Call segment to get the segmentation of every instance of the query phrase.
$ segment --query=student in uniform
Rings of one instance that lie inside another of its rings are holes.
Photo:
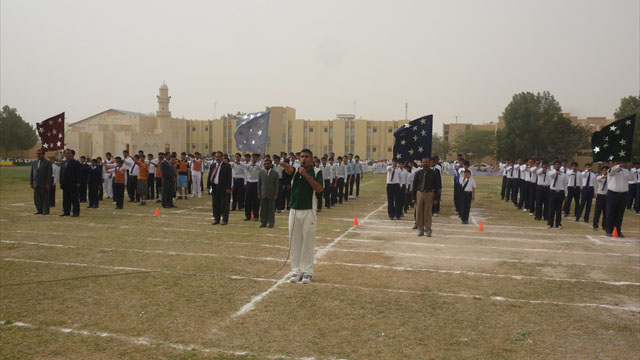
[[[113,197],[116,203],[116,209],[123,209],[124,195],[125,188],[127,180],[127,171],[124,165],[123,159],[117,158],[116,159],[115,167],[109,170],[112,175],[113,181]]]
[[[514,165],[513,161],[509,160],[505,168],[506,178],[505,202],[509,202],[511,199],[511,194],[513,186],[513,177]]]
[[[322,160],[323,189],[323,193],[325,204],[324,204],[326,209],[330,209],[332,204],[331,203],[332,201],[331,196],[332,180],[331,175],[332,177],[332,170],[330,166],[327,162],[327,157],[323,155]]]
[[[440,159],[437,155],[431,157],[430,162],[430,166],[437,174],[440,180],[441,185],[442,183],[442,167],[439,163]],[[432,213],[432,217],[438,217],[440,212],[441,196],[441,192],[436,192],[434,195],[434,199]]]
[[[476,186],[475,181],[471,176],[471,171],[467,169],[464,173],[464,177],[462,181],[461,190],[461,194],[462,199],[461,206],[462,209],[461,214],[461,218],[462,224],[468,224],[468,221],[470,212],[471,204],[475,199],[475,190]]]
[[[346,173],[346,167],[343,163],[343,159],[340,155],[337,159],[338,163],[336,166],[337,188],[337,200],[338,204],[342,204],[343,200],[345,196],[344,192],[344,188]]]
[[[412,167],[409,162],[405,166],[406,180],[405,185],[406,189],[405,193],[403,206],[404,214],[408,213],[409,206],[411,202],[412,187],[413,183],[414,175],[412,172]]]
[[[576,211],[575,221],[578,222],[584,210],[584,222],[588,223],[591,209],[592,202],[594,195],[594,187],[596,175],[592,173],[591,164],[587,163],[583,172],[579,172],[578,178],[581,185],[580,204]]]
[[[259,154],[252,154],[250,163],[246,165],[247,183],[245,198],[245,221],[251,220],[252,212],[254,221],[259,221],[259,210],[260,204],[258,200],[258,178],[261,170],[259,164]]]
[[[507,165],[506,162],[499,162],[498,166],[502,175],[501,192],[501,200],[505,199],[506,188],[507,182],[507,173],[506,169]]]
[[[198,198],[202,198],[202,181],[203,165],[203,161],[199,152],[195,152],[194,158],[191,162],[191,174],[192,184],[191,197],[194,198],[197,196]]]
[[[461,181],[460,173],[460,169],[462,169],[462,164],[463,160],[461,154],[458,154],[458,159],[454,163],[454,171],[455,169],[454,178],[454,195],[453,193],[455,210],[458,214],[460,211],[460,179]]]
[[[323,184],[324,183],[322,166],[319,158],[315,157],[314,158],[314,171],[316,175],[316,181],[321,184]],[[315,207],[317,212],[321,212],[322,208],[322,203],[323,193],[317,193],[315,194],[316,198],[316,202]]]
[[[640,161],[635,161],[634,164],[636,182],[637,186],[636,185],[635,201],[634,210],[636,214],[640,214]]]
[[[280,204],[280,199],[282,192],[282,184],[281,180],[283,176],[283,168],[280,163],[281,163],[281,158],[278,154],[274,154],[273,159],[273,164],[272,168],[278,175],[278,187],[277,198],[275,202],[276,213],[281,213]]]
[[[66,149],[63,153],[66,160],[62,163],[60,173],[60,186],[63,191],[63,213],[59,216],[70,216],[75,217],[79,216],[80,211],[79,204],[78,190],[80,187],[80,163],[74,159],[75,151],[71,149]]]
[[[154,162],[154,158],[153,154],[147,154],[147,158],[146,163],[148,165],[147,186],[147,199],[152,201],[155,197],[154,189],[156,185],[155,179],[156,167],[156,163]]]
[[[522,195],[520,191],[522,185],[521,182],[521,171],[522,159],[518,159],[516,163],[513,166],[512,188],[511,189],[511,200],[514,206],[518,207],[518,194]]]
[[[352,162],[352,155],[344,155],[343,159],[345,166],[345,182],[344,197],[345,201],[349,201],[348,200],[352,194],[350,194],[350,188],[352,193],[353,180],[353,176],[354,172]]]
[[[578,162],[571,162],[571,168],[565,172],[568,178],[568,197],[564,207],[564,216],[567,217],[569,216],[571,207],[572,200],[575,200],[574,213],[574,217],[577,213],[580,201],[581,185],[580,181],[581,177],[581,174],[578,170]]]
[[[187,199],[188,184],[190,179],[190,172],[189,161],[186,156],[185,152],[181,152],[181,158],[178,163],[179,168],[178,169],[178,174],[177,187],[180,194],[180,199]]]
[[[632,174],[632,178],[629,181],[629,193],[626,207],[628,210],[633,209],[637,212],[636,208],[638,208],[638,203],[636,197],[637,192],[637,188],[640,187],[640,175],[638,175],[638,168],[640,165],[637,161],[633,163],[633,167],[629,169]],[[634,204],[635,201],[635,206]]]
[[[140,204],[141,206],[145,206],[147,197],[148,185],[148,180],[149,164],[146,163],[144,155],[138,156],[138,160],[136,163],[139,169],[138,171],[137,184],[137,192],[141,199]]]
[[[103,177],[104,175],[103,183],[103,187],[106,198],[113,198],[113,192],[112,190],[113,180],[109,171],[115,164],[115,160],[110,152],[107,152],[103,161]]]
[[[284,170],[290,163],[289,158],[284,158],[280,163],[283,168],[282,176],[280,180],[281,189],[281,196],[279,200],[280,205],[279,206],[279,210],[281,211],[285,209],[290,210],[291,192],[291,183],[292,177]]]
[[[49,190],[50,201],[49,206],[51,207],[55,207],[56,191],[56,186],[58,182],[58,176],[60,168],[56,157],[52,155],[49,159],[51,164],[52,170],[52,175],[50,185],[50,192]]]
[[[400,220],[400,218],[396,216],[398,212],[397,207],[400,206],[399,198],[399,194],[401,190],[400,185],[400,169],[398,169],[398,162],[395,160],[393,160],[391,165],[387,167],[387,177],[386,186],[388,205],[388,214],[390,221],[395,219]]]
[[[529,216],[534,216],[535,213],[537,184],[537,170],[540,164],[539,161],[535,161],[531,158],[528,163],[527,172],[528,170],[528,182],[527,186],[528,202],[526,208],[529,212]]]
[[[631,164],[624,161],[616,161],[612,167],[608,171],[607,179],[608,183],[606,203],[606,227],[605,231],[607,236],[611,236],[615,227],[620,238],[625,237],[622,233],[622,226],[624,214],[626,206],[629,189],[629,181],[636,177],[630,170]]]
[[[242,210],[244,209],[245,194],[246,178],[246,168],[243,163],[241,153],[236,153],[234,158],[234,162],[230,164],[232,169],[233,185],[232,196],[232,200],[231,211]]]
[[[154,175],[155,183],[155,193],[157,198],[156,201],[158,203],[162,202],[161,197],[162,199],[162,171],[160,165],[164,158],[164,153],[160,152],[159,151],[157,159],[152,159],[151,162],[155,168],[155,177]]]
[[[336,205],[338,201],[337,192],[337,171],[336,164],[334,164],[334,158],[333,156],[329,158],[329,166],[331,170],[331,176],[332,182],[330,191],[331,195],[331,206],[335,206]]]
[[[359,195],[360,183],[363,178],[363,165],[360,161],[360,158],[358,154],[354,157],[355,161],[353,165],[354,167],[354,180],[356,189],[356,193],[355,198],[359,198]],[[353,191],[353,181],[352,183],[350,192],[352,195]]]
[[[136,191],[137,179],[138,169],[135,163],[134,158],[130,157],[128,150],[123,150],[123,162],[124,166],[127,171],[127,193],[129,198],[129,202],[135,202],[137,198]]]
[[[549,201],[549,191],[551,183],[551,179],[548,174],[548,163],[545,159],[536,171],[537,178],[536,189],[535,220],[539,221],[543,219],[547,222],[547,215],[549,208],[548,199]]]
[[[567,175],[560,170],[560,161],[555,160],[554,163],[554,169],[549,172],[549,175],[551,182],[549,200],[549,210],[548,215],[547,228],[554,228],[554,219],[556,228],[562,229],[561,219],[562,221],[562,206],[568,195],[567,184]]]
[[[87,179],[89,204],[87,208],[99,208],[99,186],[103,181],[102,171],[102,167],[98,166],[98,162],[97,159],[92,159]]]
[[[606,229],[606,210],[607,188],[607,184],[608,166],[604,166],[601,170],[600,174],[595,177],[595,188],[596,198],[594,214],[593,223],[593,230],[596,231],[598,230],[598,225],[601,213],[602,215],[601,229]]]
[[[91,165],[87,161],[86,156],[80,156],[80,187],[78,190],[79,202],[83,203],[87,202],[87,195],[88,177]]]
[[[162,182],[161,191],[162,189],[162,208],[171,208],[175,207],[173,203],[174,195],[175,177],[176,175],[174,166],[171,161],[171,160],[175,159],[175,153],[170,154],[166,153],[159,165]]]

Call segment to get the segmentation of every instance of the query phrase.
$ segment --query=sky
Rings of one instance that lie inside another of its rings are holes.
[[[640,94],[640,0],[575,0],[363,1],[278,1],[172,1],[0,0],[0,104],[17,108],[25,120],[34,123],[65,110],[68,124],[111,108],[142,112],[156,112],[158,88],[164,80],[170,88],[172,116],[205,120],[227,113],[261,111],[267,106],[288,106],[296,108],[297,118],[319,120],[334,119],[337,113],[354,113],[359,118],[378,120],[404,120],[406,102],[410,119],[434,113],[434,131],[442,134],[442,123],[454,121],[476,123],[495,121],[516,93],[550,91],[561,104],[563,111],[580,116],[612,116],[621,97]]]

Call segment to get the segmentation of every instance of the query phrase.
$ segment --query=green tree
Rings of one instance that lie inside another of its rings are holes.
[[[454,146],[456,152],[461,154],[472,163],[479,162],[483,158],[489,156],[493,156],[495,152],[496,137],[493,130],[468,130],[456,136]]]
[[[631,95],[621,99],[619,107],[615,110],[614,115],[614,119],[618,120],[631,115],[636,114],[636,122],[634,131],[632,153],[635,158],[640,158],[640,96],[635,96]]]
[[[443,137],[436,133],[433,133],[432,138],[432,153],[431,151],[432,156],[438,155],[441,159],[445,159],[447,155],[449,152],[449,142],[445,141]]]
[[[588,147],[589,131],[579,125],[572,124],[570,120],[561,114],[562,109],[558,101],[548,91],[541,93],[524,92],[514,95],[511,101],[504,110],[503,115],[505,127],[496,133],[496,147],[498,159],[512,159],[533,157],[548,159],[552,159],[557,157],[571,159],[581,149]]]
[[[33,126],[22,119],[15,108],[4,105],[0,114],[0,147],[4,148],[7,153],[12,150],[27,150],[34,146],[38,139],[36,132]]]

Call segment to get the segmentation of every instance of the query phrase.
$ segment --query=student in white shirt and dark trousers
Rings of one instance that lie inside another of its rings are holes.
[[[460,217],[462,221],[462,224],[468,224],[469,215],[472,201],[474,201],[476,184],[473,178],[471,178],[471,171],[467,169],[464,172],[464,177],[461,181],[461,208]]]
[[[592,173],[591,164],[587,163],[585,166],[585,170],[581,173],[579,175],[580,182],[582,186],[580,198],[580,204],[576,211],[576,222],[579,221],[583,211],[584,211],[584,222],[589,222],[589,218],[592,202],[594,196],[594,192],[596,175]]]
[[[399,212],[401,212],[400,193],[400,170],[397,166],[398,164],[396,160],[392,160],[392,165],[387,167],[387,177],[386,186],[388,205],[388,215],[391,220],[400,219]]]
[[[548,173],[548,165],[549,165],[547,161],[542,161],[541,165],[536,171],[537,178],[536,187],[535,215],[535,220],[539,221],[543,219],[546,221],[548,220],[549,202],[549,191],[551,183],[551,180]]]
[[[606,227],[606,208],[607,186],[607,181],[608,167],[604,166],[600,174],[596,176],[596,184],[595,186],[596,198],[594,214],[593,223],[593,230],[596,231],[598,230],[598,225],[601,213],[602,215],[602,222],[601,226],[604,230]]]
[[[549,207],[547,224],[547,228],[553,228],[555,219],[555,228],[562,228],[561,219],[562,221],[562,210],[563,200],[565,202],[568,194],[567,185],[567,175],[560,170],[560,161],[556,160],[554,163],[554,170],[551,170],[548,175],[551,181],[549,200]]]
[[[629,181],[633,178],[634,174],[629,169],[632,167],[624,161],[617,162],[608,170],[607,183],[608,188],[606,200],[606,232],[607,236],[612,236],[614,226],[617,230],[619,237],[624,237],[621,230],[629,189]]]
[[[565,172],[567,176],[568,186],[567,184],[568,195],[567,200],[564,207],[564,213],[566,218],[570,213],[572,200],[575,200],[574,215],[577,215],[578,209],[580,203],[581,185],[581,174],[578,170],[578,162],[572,162],[570,169]]]
[[[629,182],[629,193],[627,203],[627,209],[633,209],[636,213],[640,213],[640,162],[635,161],[632,168],[629,169],[632,174],[632,178]]]

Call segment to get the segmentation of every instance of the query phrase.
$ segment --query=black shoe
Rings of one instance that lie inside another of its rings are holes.
[[[249,218],[245,218],[244,221],[249,221],[252,219]]]
[[[72,214],[71,217],[79,217],[79,214]]]
[[[265,228],[266,226],[266,224],[262,224],[258,227],[261,228]]]
[[[625,237],[620,231],[618,234],[619,239],[620,238],[624,238]]]
[[[415,225],[411,228],[414,230],[417,230],[417,225]]]
[[[277,213],[281,213],[281,210],[277,210]]]
[[[66,216],[70,216],[70,214],[62,213],[64,214],[59,215],[62,217]]]
[[[223,226],[228,225],[228,221],[224,221],[220,224]]]
[[[117,210],[121,210],[124,208],[122,207],[116,207]]]
[[[42,214],[42,212],[35,212],[32,214],[37,215]]]
[[[269,228],[274,228],[274,225],[268,225]]]
[[[213,225],[217,225],[220,224],[220,221],[215,221],[211,224]]]

